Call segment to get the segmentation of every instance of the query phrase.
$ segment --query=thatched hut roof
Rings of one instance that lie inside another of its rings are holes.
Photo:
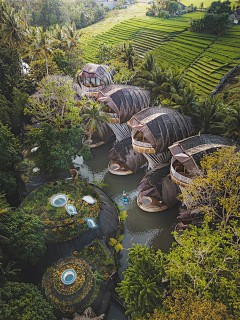
[[[134,137],[137,132],[141,132],[145,139],[151,147],[155,149],[155,153],[162,152],[167,149],[170,145],[176,141],[181,140],[191,135],[192,131],[191,117],[181,115],[175,110],[170,108],[160,107],[150,107],[152,108],[145,109],[138,113],[134,115],[128,123],[128,125],[132,127],[133,131],[132,132],[133,144],[134,142]]]
[[[147,173],[143,178],[137,188],[137,189],[141,195],[146,196],[155,197],[160,200],[163,200],[168,207],[171,208],[177,203],[176,197],[179,192],[179,188],[171,179],[169,172],[169,164],[163,164],[165,165],[160,165],[147,172]]]
[[[149,107],[150,93],[146,91],[139,87],[117,84],[112,84],[105,87],[100,91],[97,98],[101,102],[103,102],[113,110],[117,115],[119,119],[119,123],[124,123],[128,121],[133,115],[144,109]]]
[[[97,78],[101,80],[107,85],[111,83],[115,74],[116,73],[114,69],[109,66],[105,65],[100,65],[91,63],[87,63],[80,72],[77,77],[77,80],[80,86],[82,86],[82,83],[81,78],[85,77],[86,78]]]
[[[103,122],[101,125],[101,133],[100,133],[97,131],[94,132],[92,136],[93,141],[94,139],[94,138],[102,140],[106,143],[108,142],[110,138],[113,134],[113,132],[111,128],[110,128],[106,122]]]
[[[186,167],[189,172],[196,172],[201,166],[200,162],[203,158],[203,156],[214,152],[218,149],[224,147],[233,146],[237,144],[236,141],[221,136],[206,134],[202,134],[204,135],[199,135],[190,137],[174,143],[169,149],[174,157],[176,159],[182,163]]]
[[[146,162],[146,158],[141,154],[135,151],[132,146],[132,141],[131,137],[124,139],[114,145],[114,146],[109,152],[109,157],[111,160],[118,161],[121,163],[125,163],[130,170],[135,173],[137,172],[142,165]]]

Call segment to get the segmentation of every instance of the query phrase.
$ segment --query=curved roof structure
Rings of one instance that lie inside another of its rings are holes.
[[[186,167],[189,172],[195,172],[201,167],[200,163],[204,155],[209,154],[215,152],[219,148],[231,146],[238,144],[237,142],[231,139],[215,135],[207,134],[198,135],[187,138],[180,141],[175,142],[172,146],[169,147],[170,152],[171,152],[175,159],[182,163]]]
[[[146,158],[141,154],[135,151],[132,146],[132,141],[131,137],[130,137],[123,140],[122,140],[116,144],[114,146],[109,152],[109,158],[117,162],[126,164],[129,169],[134,173],[136,173],[142,165],[146,162]]]
[[[150,107],[152,108],[145,109],[138,113],[134,115],[128,123],[128,124],[132,129],[132,138],[133,146],[138,152],[149,153],[157,153],[165,151],[166,149],[176,141],[181,140],[191,135],[192,131],[191,117],[181,115],[175,110],[170,108],[160,107]]]
[[[91,92],[97,92],[103,88],[103,87],[108,85],[113,82],[113,78],[115,74],[116,73],[114,69],[109,66],[105,65],[100,65],[91,63],[87,63],[83,68],[79,74],[78,73],[77,80],[79,85],[84,91]]]
[[[150,93],[146,91],[139,87],[119,84],[113,84],[105,87],[100,91],[97,98],[99,102],[103,102],[110,108],[109,113],[111,117],[118,119],[117,123],[124,123],[131,119],[132,116],[142,110],[149,107]]]
[[[147,173],[143,178],[137,188],[137,189],[141,195],[146,196],[154,197],[160,200],[163,200],[167,207],[172,208],[177,202],[176,196],[179,192],[178,186],[172,181],[169,172],[169,164],[163,164],[165,165],[160,165],[149,171]]]

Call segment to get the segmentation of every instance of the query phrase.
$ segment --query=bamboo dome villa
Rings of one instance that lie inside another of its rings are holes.
[[[131,136],[127,138],[122,140],[114,145],[114,147],[109,151],[109,155],[110,161],[108,167],[109,172],[116,175],[127,175],[135,173],[146,163],[146,161],[145,157],[141,154],[135,151],[132,146],[132,141]]]
[[[84,92],[85,96],[91,97],[96,96],[100,90],[101,90],[106,86],[112,83],[114,75],[115,75],[115,70],[109,66],[105,65],[100,65],[91,63],[87,63],[83,68],[77,77],[77,80],[79,85]]]
[[[155,167],[151,170],[147,172],[147,173],[143,178],[138,186],[137,190],[138,190],[139,194],[137,198],[137,203],[140,208],[145,211],[150,212],[157,212],[165,210],[169,208],[173,208],[177,202],[177,194],[179,193],[179,189],[177,185],[172,181],[169,172],[169,164],[162,164]]]
[[[191,183],[193,177],[199,173],[201,169],[201,165],[200,163],[204,155],[209,154],[215,152],[219,148],[223,147],[232,146],[236,144],[236,142],[228,138],[223,137],[214,135],[204,134],[190,137],[174,143],[169,149],[173,157],[172,156],[170,171],[171,177],[174,182],[179,185],[182,192],[186,186]]]
[[[116,135],[116,140],[120,141],[126,138],[131,137],[131,131],[126,122],[129,121],[133,115],[144,109],[149,107],[150,93],[138,87],[125,85],[112,84],[105,87],[100,91],[97,97],[98,101],[105,103],[106,107],[106,113],[110,115],[110,120],[108,124]]]
[[[108,142],[111,137],[113,134],[113,132],[106,122],[103,122],[101,125],[101,133],[97,131],[96,131],[92,134],[91,139],[90,146],[89,143],[89,137],[87,136],[82,140],[83,144],[88,144],[90,148],[94,148],[102,145]]]
[[[174,109],[162,107],[151,107],[143,110],[134,115],[128,123],[128,124],[132,129],[132,140],[133,148],[138,152],[144,154],[148,161],[150,169],[160,164],[170,162],[171,154],[167,148],[175,142],[191,135],[192,131],[191,117],[181,115]]]

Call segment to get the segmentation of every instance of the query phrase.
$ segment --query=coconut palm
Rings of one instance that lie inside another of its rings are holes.
[[[65,41],[66,38],[65,35],[63,28],[61,28],[57,23],[52,33],[52,37],[54,41],[53,41],[56,47],[56,48],[61,49],[63,48]]]
[[[154,99],[160,98],[159,97],[160,95],[167,96],[168,94],[169,85],[167,75],[167,69],[165,65],[161,65],[161,66],[156,67],[154,71],[152,72],[151,73],[151,80],[149,81],[149,85],[148,89],[150,89],[151,95],[153,98]]]
[[[127,62],[128,65],[128,69],[133,70],[134,70],[134,61],[136,54],[135,50],[133,46],[133,42],[131,41],[123,41],[125,42],[121,43],[118,49],[118,53],[120,60],[124,61],[122,62]]]
[[[214,128],[218,128],[219,132],[224,133],[224,135],[233,139],[237,141],[240,141],[240,103],[237,103],[239,104],[233,106],[231,105],[226,105],[224,109],[222,111],[219,118],[222,121],[214,125]]]
[[[213,129],[219,120],[220,115],[223,113],[226,108],[219,100],[218,97],[207,97],[199,103],[198,109],[198,113],[201,124],[201,132],[204,133],[210,133]]]
[[[98,131],[101,135],[102,133],[101,128],[101,124],[104,122],[108,122],[109,120],[109,115],[104,113],[103,110],[106,107],[95,102],[90,102],[84,109],[84,113],[82,116],[83,120],[85,120],[85,131],[88,135],[89,139],[89,145],[91,142],[92,134],[96,131]]]
[[[179,94],[172,94],[173,100],[176,104],[173,108],[179,109],[180,112],[184,115],[190,115],[188,116],[196,115],[198,102],[198,97],[194,86],[191,82],[190,84],[185,84],[183,88],[180,90]]]
[[[69,50],[72,51],[77,47],[78,47],[82,55],[84,53],[80,47],[80,45],[84,45],[85,47],[85,44],[80,42],[80,38],[82,33],[81,31],[76,29],[76,26],[74,21],[72,24],[68,24],[63,27],[63,30],[65,38],[65,42]]]
[[[30,46],[29,47],[29,54],[32,58],[33,57],[37,55],[39,59],[43,56],[46,61],[46,66],[47,76],[48,74],[48,57],[52,55],[53,54],[52,47],[53,39],[52,39],[50,34],[48,31],[44,32],[42,28],[43,27],[39,27],[34,31],[31,29],[32,30],[29,34],[28,32]]]
[[[20,19],[14,12],[14,9],[9,7],[2,4],[1,7],[1,21],[2,19],[1,33],[3,42],[7,44],[18,51],[19,55],[19,60],[21,59],[20,54],[20,50],[21,48],[24,44],[26,40],[26,35],[24,23]]]

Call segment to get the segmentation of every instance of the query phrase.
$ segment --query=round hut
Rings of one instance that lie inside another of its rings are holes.
[[[145,109],[134,115],[128,123],[128,124],[132,129],[132,141],[133,147],[136,151],[145,155],[149,163],[149,167],[152,168],[160,164],[169,162],[171,155],[168,149],[169,146],[176,141],[181,140],[191,135],[192,131],[191,117],[181,115],[174,109],[162,107],[150,107],[152,108]]]
[[[137,172],[141,166],[143,166],[146,162],[146,161],[145,157],[141,154],[135,151],[132,146],[132,141],[131,137],[124,139],[115,144],[113,148],[109,151],[109,155],[110,161],[108,167],[109,172],[116,175],[128,175]]]
[[[202,156],[215,152],[218,148],[236,145],[236,141],[224,137],[213,135],[208,134],[199,135],[190,137],[174,143],[169,149],[173,157],[172,156],[170,171],[171,177],[174,182],[179,185],[181,190],[191,183],[192,178],[200,172],[201,168],[201,161],[204,157]]]
[[[165,210],[174,207],[177,202],[176,198],[178,193],[179,193],[179,189],[177,185],[171,180],[169,173],[169,164],[162,164],[155,167],[146,174],[141,181],[137,189],[139,193],[137,200],[137,204],[142,210],[150,212],[157,212]]]
[[[105,103],[106,107],[106,113],[108,113],[110,117],[110,120],[108,124],[116,135],[116,140],[120,141],[131,136],[131,131],[127,125],[127,121],[130,120],[133,115],[144,109],[149,107],[150,93],[138,87],[118,84],[113,84],[101,89],[97,97],[98,101]]]
[[[86,96],[91,97],[96,97],[99,91],[103,89],[106,86],[112,83],[114,75],[115,75],[115,70],[109,66],[105,65],[100,65],[91,63],[87,63],[78,75],[77,78],[78,83],[81,88]]]

